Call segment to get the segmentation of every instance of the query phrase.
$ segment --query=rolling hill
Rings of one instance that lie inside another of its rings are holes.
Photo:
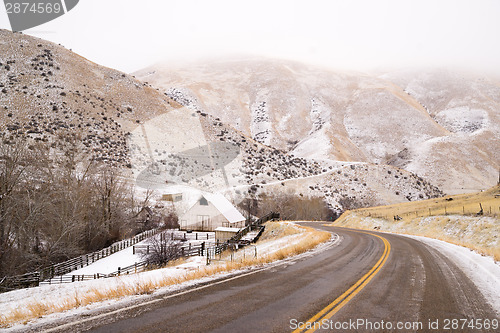
[[[210,61],[182,66],[156,65],[137,72],[137,77],[158,87],[181,104],[217,117],[258,142],[284,151],[297,157],[395,166],[419,175],[449,194],[485,189],[496,184],[500,162],[500,84],[492,78],[476,75],[468,75],[442,70],[411,70],[370,75],[361,73],[332,71],[287,61],[263,59],[236,59],[223,61]]]
[[[393,203],[439,196],[441,191],[425,179],[395,166],[374,164],[377,159],[357,145],[347,133],[355,126],[336,128],[330,119],[343,115],[331,106],[332,101],[348,105],[347,90],[343,94],[323,95],[314,100],[313,110],[296,106],[293,100],[311,103],[308,91],[303,91],[292,79],[294,73],[282,76],[277,72],[269,78],[270,82],[283,87],[293,99],[282,100],[281,104],[302,113],[302,118],[290,115],[280,118],[282,114],[270,112],[281,97],[265,89],[257,93],[250,88],[247,95],[241,94],[240,109],[229,106],[245,87],[243,83],[229,96],[223,96],[223,90],[210,92],[209,85],[200,84],[200,88],[220,97],[209,100],[214,109],[228,110],[232,112],[205,112],[207,106],[181,88],[170,89],[164,92],[128,74],[100,66],[56,44],[22,34],[0,29],[0,133],[3,146],[16,141],[45,146],[53,154],[63,154],[62,142],[72,142],[78,156],[99,161],[120,168],[138,187],[154,189],[159,195],[175,184],[203,190],[225,192],[235,203],[248,196],[263,193],[323,196],[333,209],[342,210],[348,201],[350,208],[375,204]],[[330,138],[333,132],[338,134],[333,141],[323,140],[324,152],[308,149],[307,145],[316,145],[314,138]],[[437,125],[424,131],[429,136],[446,131]],[[250,99],[253,113],[245,112],[243,106],[250,105]],[[408,137],[418,137],[415,129]],[[338,76],[339,83],[348,76]],[[389,144],[400,148],[398,141]],[[184,80],[180,71],[176,78]],[[331,83],[332,92],[336,83]],[[316,74],[310,74],[311,81]]]

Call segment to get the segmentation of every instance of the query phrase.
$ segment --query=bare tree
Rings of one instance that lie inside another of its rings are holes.
[[[150,265],[157,266],[162,266],[172,260],[180,258],[182,254],[181,243],[178,241],[172,240],[165,234],[159,234],[152,238],[149,245],[150,247],[149,253],[142,253],[142,258]]]
[[[253,216],[257,216],[258,214],[258,200],[254,197],[256,196],[252,195],[244,199],[239,205],[239,206],[246,214],[246,222],[248,225],[251,221]]]
[[[283,194],[276,196],[269,196],[264,194],[259,196],[259,215],[264,215],[272,211],[279,212],[282,218],[286,220],[317,220],[322,221],[329,220],[333,213],[326,202],[320,197],[305,197],[300,195],[290,194]]]
[[[95,162],[78,153],[77,143],[70,141],[59,142],[56,149],[50,149],[48,145],[27,141],[22,142],[0,142],[0,276],[13,275],[35,270],[42,266],[52,264],[91,251],[99,249],[130,232],[130,222],[133,211],[131,188],[120,174],[118,170]]]

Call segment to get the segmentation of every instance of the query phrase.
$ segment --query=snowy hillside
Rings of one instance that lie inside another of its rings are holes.
[[[122,167],[133,182],[143,189],[155,189],[158,195],[169,192],[174,185],[203,191],[223,192],[236,203],[249,194],[263,193],[268,189],[277,194],[315,195],[325,197],[332,207],[342,208],[341,200],[355,200],[364,205],[390,203],[440,196],[439,189],[414,174],[408,173],[389,182],[384,178],[377,179],[373,172],[399,174],[396,167],[377,167],[371,162],[382,160],[385,148],[398,153],[405,145],[396,138],[384,144],[384,149],[369,141],[359,125],[359,121],[366,122],[370,113],[345,111],[362,107],[349,101],[354,98],[352,88],[361,84],[360,79],[349,74],[332,74],[294,64],[272,63],[250,63],[242,67],[236,63],[225,73],[226,63],[184,72],[176,72],[176,81],[192,83],[173,85],[161,92],[145,82],[155,77],[154,71],[145,72],[144,83],[129,75],[95,64],[58,45],[28,36],[1,30],[0,35],[0,79],[0,107],[6,111],[0,114],[0,131],[3,143],[19,140],[41,144],[53,153],[62,152],[64,144],[74,144],[75,152],[85,157]],[[428,138],[444,130],[437,125],[427,128],[420,124],[418,131],[403,126],[401,132],[408,136],[408,142],[417,142],[422,130]],[[352,161],[365,163],[363,168],[351,169]],[[193,72],[201,76],[198,81],[192,78]]]
[[[180,106],[169,98],[159,93],[131,76],[96,64],[58,45],[25,35],[0,29],[0,110],[0,139],[6,143],[19,139],[44,143],[54,149],[64,142],[76,141],[78,149],[97,160],[125,167],[130,163],[128,152],[128,132],[137,127],[140,122]]]
[[[192,64],[184,67],[154,66],[137,73],[138,77],[162,89],[180,104],[189,99],[191,107],[216,117],[259,142],[301,157],[351,162],[362,162],[394,165],[417,174],[448,193],[466,192],[490,187],[497,182],[500,162],[500,151],[494,147],[500,146],[500,83],[488,78],[477,76],[466,76],[446,71],[429,71],[399,72],[380,75],[334,72],[286,61],[255,59],[243,59]],[[175,95],[172,91],[183,93]]]

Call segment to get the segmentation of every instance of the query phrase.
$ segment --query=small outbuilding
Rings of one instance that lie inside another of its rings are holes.
[[[180,227],[182,230],[213,231],[218,227],[235,228],[241,228],[245,226],[245,217],[234,207],[230,201],[220,194],[202,194],[194,205],[185,212],[180,218]]]
[[[141,230],[145,230],[156,227],[161,221],[161,217],[157,214],[155,214],[153,210],[149,207],[145,206],[136,214],[134,218],[136,223],[139,225]]]
[[[228,240],[235,236],[241,229],[241,228],[221,227],[217,227],[215,230],[215,237],[217,244],[226,242]]]

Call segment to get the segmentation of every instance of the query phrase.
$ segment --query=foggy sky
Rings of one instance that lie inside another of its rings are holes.
[[[325,0],[256,0],[250,1],[220,0],[81,0],[79,4],[67,14],[53,21],[26,31],[25,33],[58,43],[99,64],[127,72],[132,72],[159,62],[172,62],[206,56],[251,55],[290,59],[340,69],[366,70],[383,67],[436,66],[451,66],[500,72],[500,0],[422,0],[418,1],[398,0],[349,0],[345,1]],[[0,9],[0,28],[11,29],[4,9]]]

